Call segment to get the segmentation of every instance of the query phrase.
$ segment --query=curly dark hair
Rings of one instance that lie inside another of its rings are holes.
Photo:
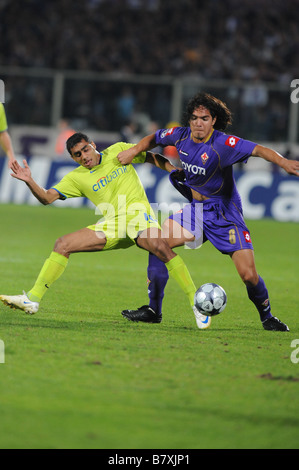
[[[228,126],[232,124],[232,114],[225,103],[217,98],[207,93],[201,92],[193,97],[188,103],[184,115],[184,125],[189,127],[189,123],[194,110],[202,106],[209,110],[212,118],[216,117],[216,121],[213,127],[217,130],[224,131]]]

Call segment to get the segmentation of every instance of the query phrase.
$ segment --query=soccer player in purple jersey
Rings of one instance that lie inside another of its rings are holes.
[[[260,157],[283,168],[288,174],[299,176],[299,162],[284,158],[273,150],[255,143],[223,132],[231,122],[231,113],[224,102],[206,93],[199,93],[188,102],[185,116],[188,126],[169,129],[160,129],[155,133],[145,137],[135,146],[118,154],[119,161],[124,164],[129,164],[138,153],[155,147],[172,145],[176,147],[180,158],[183,170],[174,171],[170,175],[171,182],[191,202],[180,211],[167,219],[163,226],[164,235],[171,247],[181,246],[185,243],[201,238],[203,243],[208,240],[222,253],[229,255],[234,263],[239,274],[246,287],[249,299],[253,302],[259,313],[264,330],[289,331],[289,327],[272,315],[268,292],[264,281],[256,269],[250,233],[244,221],[241,200],[235,184],[232,165],[238,162],[246,162],[250,156]],[[148,277],[149,281],[149,305],[135,310],[125,310],[121,313],[130,320],[150,322],[161,321],[161,311],[165,288],[168,278],[167,270],[158,258],[149,253]],[[210,316],[205,323],[198,317],[196,307],[193,308],[198,328],[207,328],[210,324]]]

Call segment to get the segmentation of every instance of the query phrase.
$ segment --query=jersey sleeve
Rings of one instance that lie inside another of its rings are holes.
[[[174,128],[164,129],[160,129],[156,132],[155,136],[156,144],[163,146],[175,146],[175,143],[179,140],[186,137],[186,128],[178,127],[172,127]]]
[[[135,157],[134,158],[132,162],[133,164],[144,163],[146,158],[146,152],[142,152]]]
[[[253,142],[236,137],[237,136],[223,134],[217,141],[216,151],[220,154],[221,167],[224,168],[238,162],[247,162],[248,158],[251,156],[254,149],[257,144]]]
[[[8,126],[7,125],[7,121],[5,111],[5,109],[2,103],[0,103],[0,132],[2,132],[6,131]]]
[[[72,198],[76,197],[80,197],[84,196],[80,190],[77,186],[70,173],[63,177],[61,181],[52,187],[52,189],[56,190],[60,195],[62,199]]]

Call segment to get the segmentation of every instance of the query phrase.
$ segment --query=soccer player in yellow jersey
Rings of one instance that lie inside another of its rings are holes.
[[[4,105],[0,102],[0,144],[7,156],[9,161],[8,162],[9,167],[11,167],[12,163],[15,161],[15,157],[13,148],[10,136],[7,129],[8,129],[7,122]]]
[[[31,172],[25,159],[23,168],[15,161],[12,166],[13,177],[25,182],[35,197],[44,205],[50,204],[59,199],[78,197],[86,197],[95,204],[104,218],[95,224],[63,236],[57,239],[53,251],[45,262],[32,288],[22,295],[1,295],[0,300],[5,304],[13,308],[18,308],[27,313],[32,314],[38,311],[40,301],[48,289],[61,275],[67,266],[70,255],[74,253],[100,251],[131,247],[134,244],[154,254],[165,263],[170,275],[175,279],[189,299],[191,307],[194,308],[194,296],[196,288],[183,261],[169,246],[161,234],[161,229],[149,203],[144,189],[132,164],[122,165],[117,158],[117,154],[133,145],[124,143],[117,143],[102,151],[98,152],[94,143],[85,134],[76,133],[67,140],[67,148],[73,160],[80,165],[65,176],[53,187],[47,190],[38,185],[32,177]],[[170,162],[160,155],[147,152],[142,152],[134,158],[133,163],[149,162],[169,172],[174,169]],[[150,310],[147,313],[147,322],[157,323],[161,322],[161,316]],[[207,325],[206,316],[202,315],[204,329]]]

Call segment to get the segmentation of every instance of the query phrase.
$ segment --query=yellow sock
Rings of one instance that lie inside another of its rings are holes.
[[[192,307],[194,304],[194,297],[196,290],[196,288],[189,272],[184,262],[180,256],[176,255],[175,257],[165,264],[170,274],[176,281],[187,296]]]
[[[28,297],[31,301],[40,302],[45,293],[50,286],[55,281],[61,276],[64,271],[66,267],[68,262],[68,258],[56,252],[52,252],[49,257],[45,262],[41,270],[33,287],[27,294]]]

